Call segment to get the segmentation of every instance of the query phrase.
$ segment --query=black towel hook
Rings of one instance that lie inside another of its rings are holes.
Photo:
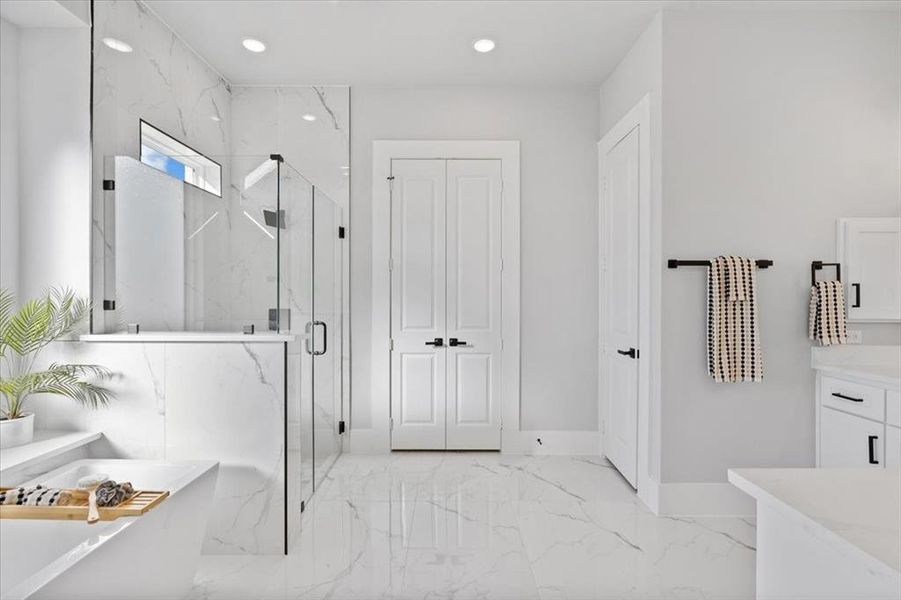
[[[841,282],[841,263],[835,262],[831,263],[820,261],[811,261],[811,286],[815,286],[817,281],[816,276],[816,272],[823,269],[825,267],[835,267],[836,275],[835,280]]]

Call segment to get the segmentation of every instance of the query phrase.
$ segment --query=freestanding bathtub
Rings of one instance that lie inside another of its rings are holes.
[[[22,485],[44,484],[50,487],[75,487],[78,480],[87,474],[104,473],[115,481],[131,481],[137,490],[170,490],[170,497],[144,515],[90,525],[82,522],[42,520],[0,520],[0,596],[3,600],[34,599],[118,599],[182,598],[189,592],[197,566],[218,472],[218,463],[214,461],[163,462],[159,461],[87,459],[75,461]]]

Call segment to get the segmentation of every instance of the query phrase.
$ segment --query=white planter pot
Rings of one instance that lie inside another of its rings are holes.
[[[6,419],[0,421],[0,448],[7,448],[27,444],[33,440],[34,430],[34,413],[29,413],[22,417],[10,420]]]

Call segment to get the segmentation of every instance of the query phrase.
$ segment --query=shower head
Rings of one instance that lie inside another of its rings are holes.
[[[283,209],[278,211],[278,217],[276,217],[276,211],[267,210],[263,210],[264,221],[267,226],[272,227],[277,227],[280,229],[286,229],[285,216],[285,212]]]

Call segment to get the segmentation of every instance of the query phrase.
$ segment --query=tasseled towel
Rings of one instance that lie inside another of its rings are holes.
[[[730,256],[720,256],[713,260],[708,270],[708,314],[707,335],[708,373],[716,382],[762,382],[762,363],[758,322],[758,312],[756,296],[756,263],[752,259]]]
[[[818,281],[811,289],[809,323],[809,339],[817,340],[824,346],[847,343],[846,323],[843,286],[841,281]]]

